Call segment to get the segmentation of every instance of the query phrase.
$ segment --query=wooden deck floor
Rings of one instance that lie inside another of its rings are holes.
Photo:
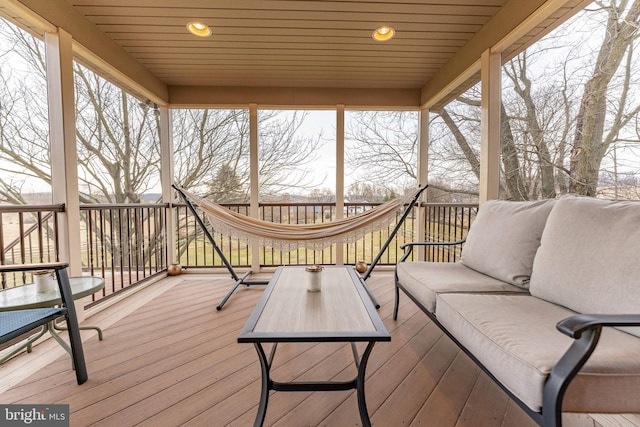
[[[36,346],[32,354],[20,356],[1,366],[0,403],[66,403],[70,405],[72,426],[248,426],[253,424],[260,392],[260,367],[252,345],[236,343],[237,336],[262,292],[261,286],[240,289],[219,313],[214,308],[231,283],[225,276],[189,274],[163,280],[97,313],[86,322],[104,327],[105,339],[99,342],[94,332],[82,332],[90,380],[79,387],[69,365],[71,360],[52,339]],[[392,342],[377,344],[369,361],[366,384],[367,403],[373,424],[379,426],[533,426],[533,422],[405,297],[397,323],[392,320],[393,300],[392,273],[381,272],[367,281],[383,306],[378,311],[392,335]],[[342,392],[291,393],[275,392],[270,397],[265,426],[359,426],[358,411],[354,391]],[[336,344],[284,344],[279,346],[272,375],[278,380],[336,380],[352,378],[355,374],[350,347]],[[597,426],[604,425],[585,415],[568,417],[566,426]]]

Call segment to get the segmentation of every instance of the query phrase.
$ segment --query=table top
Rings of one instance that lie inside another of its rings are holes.
[[[238,342],[318,342],[322,341],[343,342],[368,341],[390,341],[390,336],[365,290],[360,278],[351,266],[324,267],[322,273],[307,273],[305,267],[287,266],[278,268],[238,338]],[[321,292],[307,292],[307,282],[310,274],[321,274]]]
[[[7,289],[0,292],[0,311],[7,311],[21,309],[44,308],[60,304],[61,300],[57,284],[54,290],[47,292],[37,292],[37,286],[33,283]],[[69,281],[74,300],[88,296],[102,289],[105,284],[104,279],[100,277],[86,276],[80,277],[71,277]]]

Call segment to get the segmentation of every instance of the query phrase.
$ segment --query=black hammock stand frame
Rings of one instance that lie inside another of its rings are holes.
[[[234,292],[242,285],[248,286],[255,285],[267,285],[270,281],[258,280],[248,280],[249,276],[253,274],[252,270],[247,271],[244,275],[239,276],[220,249],[201,216],[197,212],[193,203],[181,189],[175,185],[171,185],[178,193],[196,220],[198,224],[231,275],[235,283],[230,289],[217,306],[216,309],[220,311]],[[373,270],[380,260],[382,256],[401,227],[420,196],[428,186],[428,183],[418,189],[412,200],[408,204],[399,220],[396,224],[378,253],[364,274],[360,276],[360,281],[377,309],[381,307],[365,281],[370,277]]]

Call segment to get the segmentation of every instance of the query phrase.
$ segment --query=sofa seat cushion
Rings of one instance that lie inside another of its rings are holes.
[[[459,263],[449,263],[421,262],[417,261],[399,263],[396,268],[397,278],[401,285],[428,311],[434,313],[436,305],[436,295],[440,293],[473,292],[527,292],[525,290],[477,272]]]
[[[437,303],[436,314],[439,322],[448,330],[502,383],[534,411],[541,411],[543,385],[552,368],[574,341],[555,329],[555,325],[561,320],[575,314],[569,310],[528,295],[489,295],[439,294]],[[563,401],[563,411],[574,412],[640,412],[640,339],[613,328],[604,328],[599,343],[591,357],[570,385]]]
[[[549,216],[533,266],[530,289],[532,295],[563,306],[580,313],[597,314],[640,314],[640,264],[638,256],[640,237],[640,201],[612,201],[569,195],[558,200]],[[640,337],[640,328],[628,328],[624,330]]]
[[[461,257],[461,263],[481,273],[523,288],[528,288],[534,259],[547,218],[556,200],[546,200],[530,202],[522,202],[491,200],[482,204],[467,236]]]

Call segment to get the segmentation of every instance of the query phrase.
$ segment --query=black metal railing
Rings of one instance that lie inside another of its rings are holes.
[[[129,204],[123,205],[97,204],[80,206],[81,222],[79,232],[81,237],[83,270],[88,274],[102,276],[106,281],[105,291],[93,297],[94,301],[100,300],[165,271],[167,267],[167,204]],[[41,206],[0,206],[0,264],[49,262],[58,260],[59,250],[59,213],[64,212],[64,205]],[[421,204],[422,219],[416,216],[418,211],[414,208],[381,258],[380,265],[394,265],[402,255],[401,244],[414,240],[455,241],[465,237],[477,211],[478,204],[428,204]],[[187,210],[186,206],[177,204],[173,208],[176,215],[176,249],[179,261],[185,268],[224,267],[222,261],[205,238],[194,218]],[[272,203],[260,205],[260,218],[274,222],[289,223],[329,222],[335,219],[336,208],[334,203]],[[337,254],[334,245],[322,251],[300,249],[288,252],[262,247],[258,249],[261,266],[321,264],[335,264]],[[363,239],[343,246],[343,264],[353,264],[359,260],[371,261],[385,242],[393,226],[393,222],[388,228],[367,234]],[[231,238],[212,231],[220,248],[234,267],[250,267],[252,246],[241,240]],[[415,259],[449,262],[459,259],[461,247],[434,247],[419,257],[414,253]],[[1,279],[2,289],[33,281],[31,277],[2,275]],[[351,216],[373,207],[373,203],[347,203],[343,215]],[[249,204],[225,204],[228,208],[245,215],[249,214]],[[425,236],[417,236],[418,221],[424,221]]]
[[[466,238],[470,227],[477,213],[478,208],[478,204],[431,204],[427,203],[422,205],[425,210],[425,235],[422,241],[443,242],[454,242]],[[460,257],[463,245],[456,245],[454,246],[431,246],[425,253],[425,259],[430,261],[447,262],[456,262]],[[411,256],[416,256],[415,253]]]
[[[118,292],[166,270],[167,266],[167,251],[166,232],[167,228],[166,213],[169,204],[96,204],[96,205],[80,205],[83,267],[88,274],[104,277],[106,284],[101,296],[103,298]]]
[[[58,213],[64,212],[64,205],[0,205],[0,264],[27,264],[49,262],[58,261],[59,245],[58,237],[59,233]],[[0,275],[0,283],[2,289],[32,282],[31,273],[18,273]]]
[[[401,245],[407,242],[416,240],[451,241],[465,237],[477,211],[477,204],[422,204],[424,211],[425,236],[417,236],[418,222],[414,208],[379,261],[379,265],[394,265],[402,255]],[[176,204],[178,258],[183,267],[190,268],[213,267],[223,267],[223,262],[214,251],[185,205]],[[272,222],[292,224],[327,222],[335,219],[335,203],[265,203],[260,205],[260,218]],[[284,265],[336,264],[336,251],[335,244],[321,251],[298,249],[289,252],[261,246],[259,258],[261,267],[270,267]],[[392,221],[390,225],[384,229],[366,234],[363,239],[344,245],[342,263],[353,264],[359,260],[371,262],[387,239],[396,222]],[[234,267],[250,267],[252,246],[240,239],[233,239],[210,230],[218,245]],[[428,251],[426,259],[449,262],[459,259],[460,247],[447,248],[442,247]],[[373,203],[347,203],[345,207],[345,216],[354,215],[378,205]],[[227,208],[245,215],[249,214],[249,204],[221,204]],[[402,215],[399,210],[396,220]]]

